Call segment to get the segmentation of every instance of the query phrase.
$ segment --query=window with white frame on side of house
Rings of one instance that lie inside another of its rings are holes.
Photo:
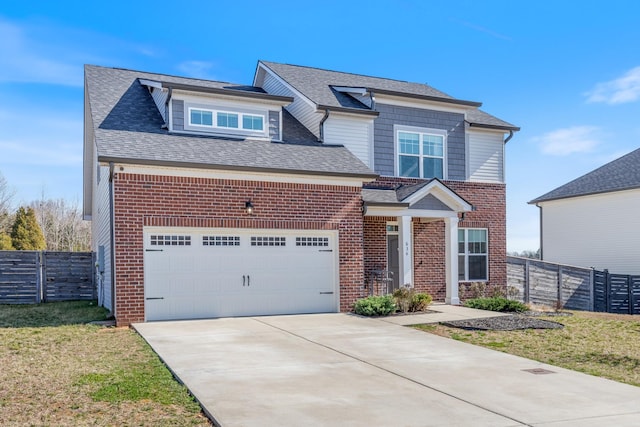
[[[422,128],[399,126],[395,126],[395,135],[397,159],[397,174],[402,177],[423,178],[433,178],[446,179],[446,131]]]
[[[458,231],[458,254],[459,258],[458,265],[458,277],[459,281],[484,281],[488,280],[488,229],[460,228]]]
[[[263,132],[265,127],[265,115],[236,112],[223,111],[211,109],[188,107],[188,125],[195,127],[233,129],[255,132]]]

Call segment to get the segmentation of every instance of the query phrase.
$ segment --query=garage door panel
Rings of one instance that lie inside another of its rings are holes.
[[[156,231],[146,229],[145,234],[145,297],[163,299],[146,299],[146,320],[159,320],[216,317],[302,313],[312,313],[337,311],[336,273],[337,263],[337,250],[332,232],[223,229],[168,229]]]

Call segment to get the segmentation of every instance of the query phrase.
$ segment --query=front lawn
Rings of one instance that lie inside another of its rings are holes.
[[[438,325],[417,325],[416,328],[435,334],[554,365],[634,385],[640,387],[640,316],[620,315],[575,311],[571,317],[539,317],[543,319],[550,320],[566,325],[563,329],[500,331],[470,331]]]
[[[184,387],[177,382],[142,338],[129,328],[110,328],[85,324],[93,320],[104,320],[106,311],[89,302],[66,302],[18,306],[0,305],[0,359],[2,363],[0,374],[0,419],[3,425],[100,425],[114,426],[125,425],[207,426],[211,425]]]

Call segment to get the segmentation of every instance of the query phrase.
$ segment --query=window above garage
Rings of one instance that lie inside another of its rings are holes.
[[[200,101],[182,100],[174,99],[174,124],[183,124],[182,128],[173,129],[201,133],[212,133],[232,136],[265,138],[269,137],[267,124],[270,116],[270,111],[259,107],[217,103],[211,103]]]

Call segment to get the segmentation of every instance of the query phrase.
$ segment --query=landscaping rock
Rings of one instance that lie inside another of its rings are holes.
[[[468,330],[506,330],[535,329],[561,329],[565,325],[551,321],[539,319],[525,315],[511,315],[509,316],[501,316],[485,318],[461,320],[445,322],[441,322],[442,325]]]

